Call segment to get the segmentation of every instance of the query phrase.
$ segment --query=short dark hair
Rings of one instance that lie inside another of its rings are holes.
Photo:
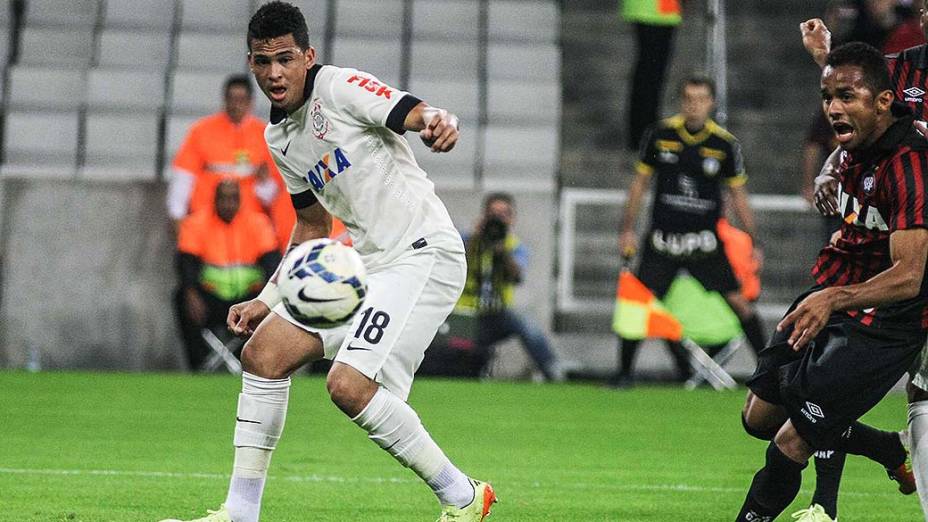
[[[830,52],[826,60],[826,66],[836,67],[848,65],[860,67],[863,74],[863,82],[876,95],[883,91],[893,89],[885,59],[882,53],[871,45],[861,42],[852,42],[839,46]]]
[[[304,16],[298,8],[288,3],[279,1],[272,1],[261,6],[252,17],[248,25],[247,40],[248,49],[251,50],[251,43],[255,40],[265,40],[292,34],[296,43],[302,51],[309,48],[309,41],[307,25]]]
[[[234,74],[236,75],[231,75],[226,78],[223,89],[223,93],[224,97],[228,97],[230,90],[234,87],[242,87],[246,90],[249,97],[253,97],[253,88],[248,76],[240,74]]]
[[[506,203],[512,207],[514,207],[514,199],[511,193],[503,192],[493,192],[486,195],[483,202],[484,210],[487,210],[491,204],[497,201],[501,201]]]
[[[683,79],[680,84],[680,94],[682,94],[687,86],[705,86],[714,100],[716,96],[716,86],[714,80],[708,76],[703,74],[691,74]]]

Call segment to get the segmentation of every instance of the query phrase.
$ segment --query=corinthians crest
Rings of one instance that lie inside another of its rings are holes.
[[[314,135],[317,139],[324,140],[327,135],[332,129],[331,124],[327,118],[322,113],[321,103],[318,98],[313,100],[310,115]]]

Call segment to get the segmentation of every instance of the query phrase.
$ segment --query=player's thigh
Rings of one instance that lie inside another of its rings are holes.
[[[260,324],[245,346],[241,357],[244,371],[264,378],[279,379],[288,376],[305,364],[322,358],[324,354],[322,342],[319,336],[298,327],[272,311]]]
[[[780,427],[788,418],[788,414],[782,406],[772,403],[760,398],[751,391],[748,392],[742,413],[744,420],[751,428],[758,430],[768,430]]]
[[[399,397],[405,399],[411,386],[413,376],[435,334],[455,305],[463,288],[466,267],[462,254],[433,249],[409,256],[387,269],[369,276],[369,291],[364,304],[352,324],[335,360],[349,365],[383,385]]]
[[[394,393],[405,400],[409,394],[415,374],[424,359],[425,353],[440,327],[452,311],[460,295],[465,276],[455,265],[446,261],[437,264],[421,297],[415,305],[409,319],[405,325],[396,346],[385,362],[382,370],[383,384]]]

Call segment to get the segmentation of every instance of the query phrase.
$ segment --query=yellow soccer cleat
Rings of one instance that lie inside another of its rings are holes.
[[[473,501],[462,509],[455,506],[442,506],[442,512],[437,522],[482,522],[490,514],[490,510],[493,504],[499,502],[491,484],[469,479],[474,489],[475,493]]]
[[[797,522],[836,522],[837,520],[831,519],[822,506],[817,504],[814,504],[808,508],[799,511],[792,514],[792,518]]]
[[[186,522],[234,522],[224,505],[222,505],[217,511],[207,510],[208,515],[206,517],[194,519]],[[166,519],[159,522],[185,522],[175,519]]]

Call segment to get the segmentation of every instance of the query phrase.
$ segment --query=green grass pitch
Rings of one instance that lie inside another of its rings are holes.
[[[734,518],[754,472],[763,460],[764,444],[743,434],[738,417],[744,392],[685,391],[673,388],[645,387],[619,392],[584,384],[536,385],[524,383],[419,380],[410,400],[437,441],[465,472],[493,483],[501,499],[490,521],[728,521]],[[154,521],[169,517],[191,518],[219,505],[224,499],[231,462],[231,438],[240,379],[234,377],[142,374],[0,372],[0,521]],[[438,506],[427,488],[373,444],[329,402],[321,377],[295,377],[284,436],[274,456],[264,502],[263,521],[434,521]],[[921,520],[917,497],[902,497],[878,465],[849,456],[840,505],[841,522]],[[867,417],[872,424],[899,430],[905,423],[905,397],[892,394]],[[814,480],[810,465],[798,500],[780,520],[809,500]]]

